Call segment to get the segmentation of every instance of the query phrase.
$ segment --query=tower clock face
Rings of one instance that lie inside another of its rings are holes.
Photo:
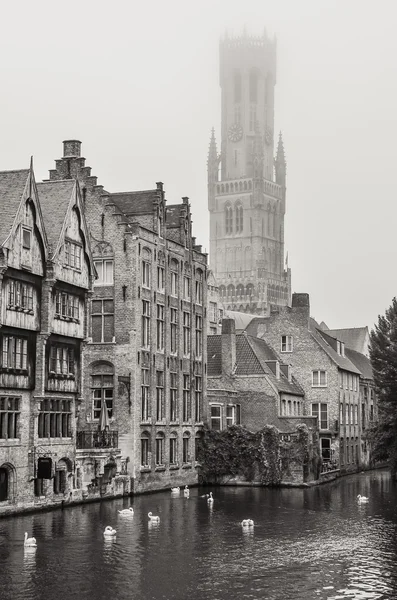
[[[233,123],[235,124],[231,125],[228,131],[228,139],[232,142],[236,142],[240,141],[243,135],[243,130],[241,125],[237,123]]]

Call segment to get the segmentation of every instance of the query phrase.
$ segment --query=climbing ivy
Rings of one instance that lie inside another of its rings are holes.
[[[254,433],[242,426],[232,426],[223,431],[205,430],[199,454],[200,469],[199,474],[201,483],[218,483],[228,477],[232,478],[237,477],[250,481],[260,481],[263,485],[272,486],[279,485],[284,476],[291,476],[291,465],[296,464],[302,466],[304,481],[308,479],[310,470],[317,475],[319,467],[318,463],[319,457],[310,441],[310,434],[306,424],[298,424],[294,433],[286,440],[280,440],[280,432],[275,426],[269,425],[264,426],[260,431]]]

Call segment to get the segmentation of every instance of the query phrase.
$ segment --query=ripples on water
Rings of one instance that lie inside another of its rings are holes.
[[[325,486],[307,489],[213,488],[215,500],[212,509],[200,494],[207,490],[191,489],[190,498],[174,497],[168,492],[75,507],[69,509],[0,520],[0,600],[62,600],[69,597],[78,600],[106,600],[193,599],[202,600],[251,599],[282,600],[397,599],[397,548],[396,544],[397,508],[397,488],[385,470],[346,477]],[[23,548],[24,531],[37,538],[38,549]],[[115,539],[104,539],[103,530],[109,524],[118,530]],[[120,516],[117,511],[128,506],[131,501],[134,507],[134,516]],[[253,530],[243,530],[240,524],[245,517],[256,521]],[[367,505],[358,505],[356,499],[358,493],[371,497]],[[148,511],[161,516],[160,523],[148,522]]]

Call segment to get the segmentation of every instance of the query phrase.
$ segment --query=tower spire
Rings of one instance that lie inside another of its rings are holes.
[[[214,128],[212,128],[207,161],[208,186],[208,190],[209,210],[213,207],[215,195],[215,184],[218,180],[218,173],[220,158],[218,154],[215,136],[215,132]]]
[[[282,134],[280,130],[277,149],[276,158],[274,162],[275,168],[275,174],[276,182],[280,185],[285,188],[286,184],[286,162]]]

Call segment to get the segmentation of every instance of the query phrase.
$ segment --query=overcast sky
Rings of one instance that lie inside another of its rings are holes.
[[[40,0],[2,3],[0,45],[0,170],[26,168],[33,154],[37,181],[46,178],[55,158],[61,157],[63,139],[77,138],[83,142],[83,153],[97,178],[110,192],[153,188],[158,180],[164,181],[168,202],[174,203],[187,194],[192,202],[194,236],[208,249],[208,228],[206,162],[211,126],[220,134],[220,94],[218,70],[218,43],[225,30],[239,35],[245,26],[248,32],[260,36],[265,28],[278,39],[278,77],[276,89],[276,131],[282,129],[287,160],[287,207],[285,237],[294,292],[309,292],[313,316],[333,328],[372,325],[397,293],[396,268],[397,181],[396,173],[397,107],[397,4],[392,0],[271,0],[196,0],[112,1],[71,0],[63,4]]]

